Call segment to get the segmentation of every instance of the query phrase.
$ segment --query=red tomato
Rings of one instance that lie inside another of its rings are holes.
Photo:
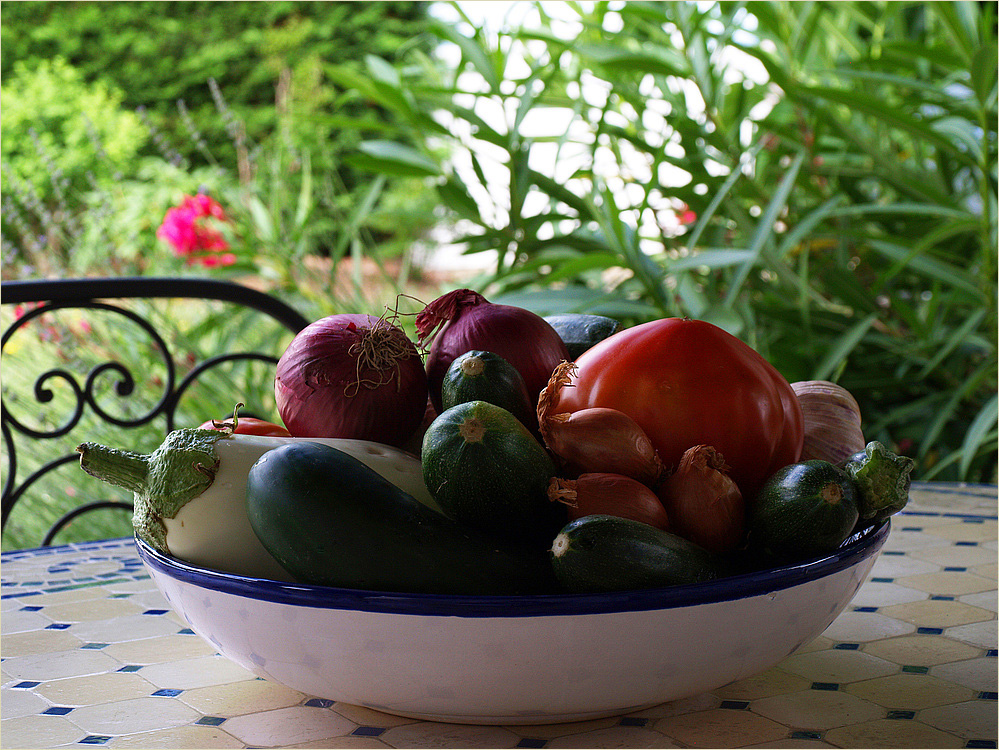
[[[269,436],[291,437],[291,433],[284,427],[261,419],[250,417],[239,417],[234,433],[239,434]],[[231,418],[224,420],[210,420],[200,425],[200,429],[219,429],[223,421],[231,423]]]
[[[597,344],[576,359],[577,371],[570,384],[561,390],[555,413],[598,407],[617,409],[631,416],[645,431],[667,468],[676,468],[685,450],[696,445],[711,445],[722,454],[745,499],[751,502],[760,486],[775,470],[799,460],[803,443],[803,417],[799,403],[788,382],[766,360],[745,343],[716,326],[703,321],[669,317],[623,330]]]

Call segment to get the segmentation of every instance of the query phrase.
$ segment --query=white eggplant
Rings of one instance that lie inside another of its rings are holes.
[[[261,545],[247,518],[245,493],[248,470],[265,452],[295,440],[323,443],[349,454],[428,507],[441,512],[423,482],[421,462],[415,456],[392,447],[368,441],[352,439],[278,437],[235,434],[216,430],[182,429],[171,432],[157,450],[148,455],[87,443],[79,446],[82,470],[108,483],[134,491],[133,526],[138,537],[160,551],[200,566],[251,577],[288,581],[294,580]]]

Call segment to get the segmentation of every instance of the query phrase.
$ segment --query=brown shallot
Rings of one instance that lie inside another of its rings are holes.
[[[624,475],[651,487],[655,486],[663,472],[663,465],[646,433],[631,417],[615,409],[603,408],[582,409],[573,413],[552,413],[558,401],[558,392],[569,384],[575,365],[565,360],[555,368],[547,386],[541,392],[538,403],[538,415],[540,434],[545,444],[558,458],[567,471],[575,473],[608,473]]]
[[[698,445],[687,450],[683,455],[676,471],[664,480],[656,492],[669,516],[673,532],[715,553],[732,551],[741,544],[744,533],[745,505],[741,492],[729,475],[723,456],[710,446]]]
[[[569,521],[589,515],[604,514],[639,521],[667,531],[669,524],[668,514],[656,494],[644,484],[628,477],[611,473],[583,473],[576,480],[557,477],[552,478],[548,490],[549,500],[567,505]]]

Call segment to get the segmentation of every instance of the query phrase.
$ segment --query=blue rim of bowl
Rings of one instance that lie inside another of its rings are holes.
[[[828,576],[855,565],[877,554],[889,536],[890,522],[886,520],[854,535],[833,553],[814,559],[717,579],[709,582],[658,589],[581,594],[505,595],[453,595],[368,591],[307,584],[288,583],[242,576],[206,569],[160,553],[141,540],[135,539],[139,554],[147,568],[172,579],[208,590],[275,603],[322,609],[340,609],[395,614],[471,617],[523,617],[575,615],[668,609],[730,601],[779,591]]]

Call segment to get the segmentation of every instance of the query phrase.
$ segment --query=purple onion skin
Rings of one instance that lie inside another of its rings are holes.
[[[279,415],[293,436],[361,439],[401,448],[417,429],[424,416],[428,397],[426,374],[417,349],[401,329],[393,326],[392,336],[405,356],[396,360],[392,369],[383,372],[363,367],[358,371],[356,357],[348,353],[349,347],[360,341],[365,331],[376,325],[386,325],[375,316],[360,314],[339,314],[315,321],[297,334],[281,357],[276,368],[275,393]],[[376,387],[358,384],[358,377],[372,382],[387,381]]]
[[[426,368],[431,401],[439,413],[442,409],[441,388],[446,371],[454,359],[471,350],[489,351],[503,358],[519,371],[524,380],[531,398],[535,401],[548,382],[556,366],[570,358],[566,345],[551,325],[534,313],[518,307],[489,303],[483,303],[461,309],[437,334],[433,341],[427,360]]]

